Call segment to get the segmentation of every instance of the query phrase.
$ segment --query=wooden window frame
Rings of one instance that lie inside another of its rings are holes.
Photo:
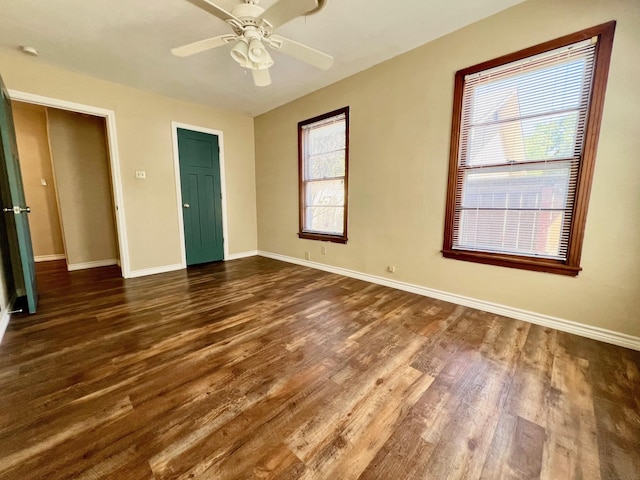
[[[330,242],[346,244],[348,240],[347,232],[348,218],[348,192],[349,170],[349,118],[350,106],[341,108],[300,122],[298,124],[298,147],[299,213],[299,228],[298,237],[302,239],[326,241]],[[306,183],[304,179],[304,168],[303,127],[315,123],[334,117],[345,114],[345,149],[344,202],[343,234],[341,235],[311,231],[305,231],[304,226],[305,203],[306,193]]]
[[[447,193],[443,247],[442,254],[446,258],[507,267],[572,276],[577,276],[581,268],[580,264],[590,192],[592,183],[606,87],[616,22],[613,21],[596,26],[510,54],[463,69],[456,73],[455,80],[450,150],[450,160]],[[501,253],[483,252],[453,248],[454,231],[455,199],[458,178],[459,148],[461,133],[463,93],[465,76],[513,62],[598,36],[598,40],[595,51],[593,81],[585,131],[584,150],[579,166],[578,178],[566,260],[556,260]]]

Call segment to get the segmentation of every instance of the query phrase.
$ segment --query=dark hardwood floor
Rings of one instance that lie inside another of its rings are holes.
[[[0,479],[338,479],[640,479],[640,353],[421,296],[268,259],[256,257],[125,281],[114,266],[68,274],[60,261],[37,265],[41,301],[37,315],[13,317],[0,349]]]

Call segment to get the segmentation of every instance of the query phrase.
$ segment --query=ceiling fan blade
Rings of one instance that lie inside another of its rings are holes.
[[[318,9],[318,0],[279,0],[279,1],[266,10],[257,20],[259,25],[264,20],[274,29],[282,25],[299,16],[302,16],[314,10]]]
[[[261,70],[252,70],[254,84],[259,87],[271,85],[271,77],[268,69],[263,69]]]
[[[275,49],[290,56],[314,66],[323,70],[328,70],[334,64],[334,59],[332,56],[305,45],[284,37],[277,35],[271,35],[269,38],[269,45]]]
[[[231,41],[235,40],[236,36],[231,34],[227,34],[206,39],[185,45],[171,49],[171,53],[176,56],[183,57],[190,56],[207,50],[216,48],[225,45]]]
[[[219,18],[225,21],[230,20],[228,19],[235,20],[239,24],[241,24],[240,20],[229,12],[220,7],[212,2],[208,0],[188,0],[189,2],[198,7]]]

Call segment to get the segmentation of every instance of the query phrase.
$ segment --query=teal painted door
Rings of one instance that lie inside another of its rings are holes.
[[[178,143],[185,243],[187,265],[191,265],[222,260],[224,256],[222,220],[219,144],[218,137],[214,135],[182,129],[178,129]]]
[[[12,275],[12,281],[8,282],[13,288],[8,295],[26,296],[29,313],[35,313],[37,301],[37,290],[35,276],[34,259],[28,217],[29,209],[26,205],[18,154],[10,100],[2,79],[0,78],[1,95],[0,116],[0,131],[2,159],[0,166],[0,192],[3,220],[2,225],[7,234],[6,244],[9,250],[11,272],[6,272],[6,275]]]

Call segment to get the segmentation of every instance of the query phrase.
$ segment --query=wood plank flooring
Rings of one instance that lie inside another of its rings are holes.
[[[255,257],[138,279],[122,280],[116,266],[68,273],[60,261],[37,265],[41,302],[36,316],[14,316],[0,348],[0,479],[394,479],[640,479],[640,353],[421,296],[268,259]]]

